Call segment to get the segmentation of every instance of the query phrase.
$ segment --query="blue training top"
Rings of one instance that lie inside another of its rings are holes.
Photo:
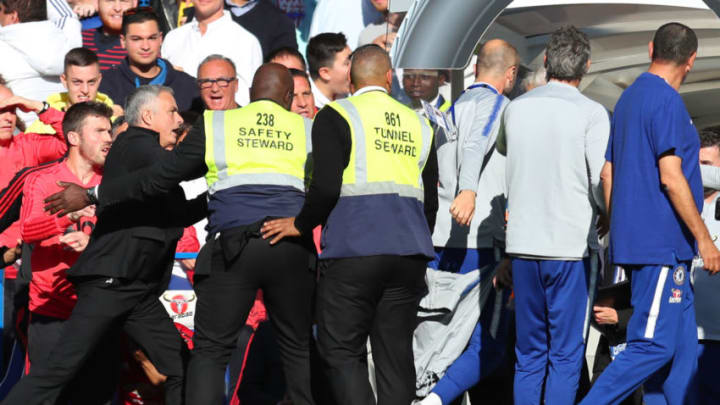
[[[643,73],[623,93],[615,107],[606,159],[613,164],[613,183],[610,244],[611,261],[616,264],[657,265],[672,265],[680,261],[689,261],[694,257],[696,250],[694,238],[674,209],[660,181],[658,162],[660,156],[670,151],[682,159],[682,170],[687,180],[699,211],[703,204],[703,190],[699,167],[699,137],[680,95],[662,77],[649,73]]]

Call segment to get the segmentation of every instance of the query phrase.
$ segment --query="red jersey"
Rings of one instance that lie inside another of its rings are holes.
[[[4,148],[0,148],[0,189],[4,189],[19,170],[60,158],[66,153],[67,147],[62,128],[62,122],[65,113],[52,108],[39,115],[41,121],[52,126],[56,134],[41,135],[30,133],[22,133],[14,136],[9,146]],[[21,238],[19,222],[17,222],[0,234],[0,246],[17,246],[17,240]],[[12,265],[5,269],[5,278],[15,279],[17,271]]]
[[[31,258],[31,268],[33,275],[29,288],[29,307],[32,312],[61,319],[68,319],[77,299],[74,288],[66,278],[66,270],[73,265],[81,253],[68,249],[66,245],[61,244],[59,239],[63,234],[76,231],[81,231],[89,235],[94,227],[97,217],[83,217],[76,223],[71,222],[68,216],[60,217],[45,212],[43,200],[48,196],[61,190],[56,182],[61,181],[81,184],[80,180],[70,170],[65,160],[29,175],[23,187],[23,200],[20,221],[23,241],[34,245]],[[91,187],[99,184],[102,176],[96,173],[84,187]]]

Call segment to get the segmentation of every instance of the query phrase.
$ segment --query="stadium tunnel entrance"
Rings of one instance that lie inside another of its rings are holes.
[[[472,80],[473,54],[478,44],[487,39],[499,37],[511,42],[518,50],[522,59],[521,74],[542,68],[544,48],[551,32],[564,25],[573,24],[590,36],[592,51],[592,67],[579,86],[581,91],[611,111],[620,95],[649,65],[647,45],[652,39],[655,30],[664,23],[677,21],[694,29],[700,42],[696,64],[679,91],[698,129],[720,124],[720,117],[715,108],[720,102],[720,0],[634,0],[586,0],[582,1],[506,0],[394,0],[390,2],[391,11],[408,11],[390,54],[396,68],[451,69],[453,100]]]

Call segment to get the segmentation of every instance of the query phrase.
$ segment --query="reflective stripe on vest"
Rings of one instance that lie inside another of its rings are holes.
[[[306,161],[311,149],[310,133],[313,122],[289,111],[269,100],[259,100],[239,109],[220,111],[206,110],[204,114],[206,141],[205,160],[208,170],[206,177],[210,194],[233,187],[247,184],[291,186],[303,191],[305,190],[305,179]]]
[[[340,197],[349,196],[384,194],[396,194],[403,197],[412,197],[422,202],[424,198],[422,175],[432,141],[432,130],[425,118],[392,99],[385,93],[376,90],[355,96],[328,104],[346,119],[351,129],[352,145],[349,164],[343,173],[343,180]]]

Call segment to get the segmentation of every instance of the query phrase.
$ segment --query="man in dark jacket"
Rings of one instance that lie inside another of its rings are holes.
[[[14,388],[4,403],[25,405],[54,403],[64,386],[70,381],[111,326],[120,325],[142,347],[159,371],[168,378],[165,384],[165,404],[183,404],[184,344],[158,298],[167,285],[176,246],[183,229],[206,215],[207,206],[204,195],[188,203],[180,187],[174,187],[169,192],[139,201],[98,208],[97,223],[87,248],[67,274],[77,289],[78,301],[59,339],[60,343],[52,353],[46,367],[35,369]],[[161,86],[142,86],[130,95],[126,108],[126,116],[131,126],[114,144],[107,158],[103,178],[114,179],[149,166],[169,152],[164,149],[177,143],[176,131],[182,122],[170,88]]]
[[[146,84],[167,86],[173,89],[179,111],[195,110],[199,112],[203,110],[198,87],[193,77],[184,72],[175,70],[169,61],[159,57],[163,39],[159,20],[156,14],[152,11],[140,8],[128,10],[123,17],[121,40],[122,45],[128,51],[128,56],[119,65],[103,74],[103,79],[99,91],[106,94],[119,105],[125,103],[127,97],[135,88]]]

